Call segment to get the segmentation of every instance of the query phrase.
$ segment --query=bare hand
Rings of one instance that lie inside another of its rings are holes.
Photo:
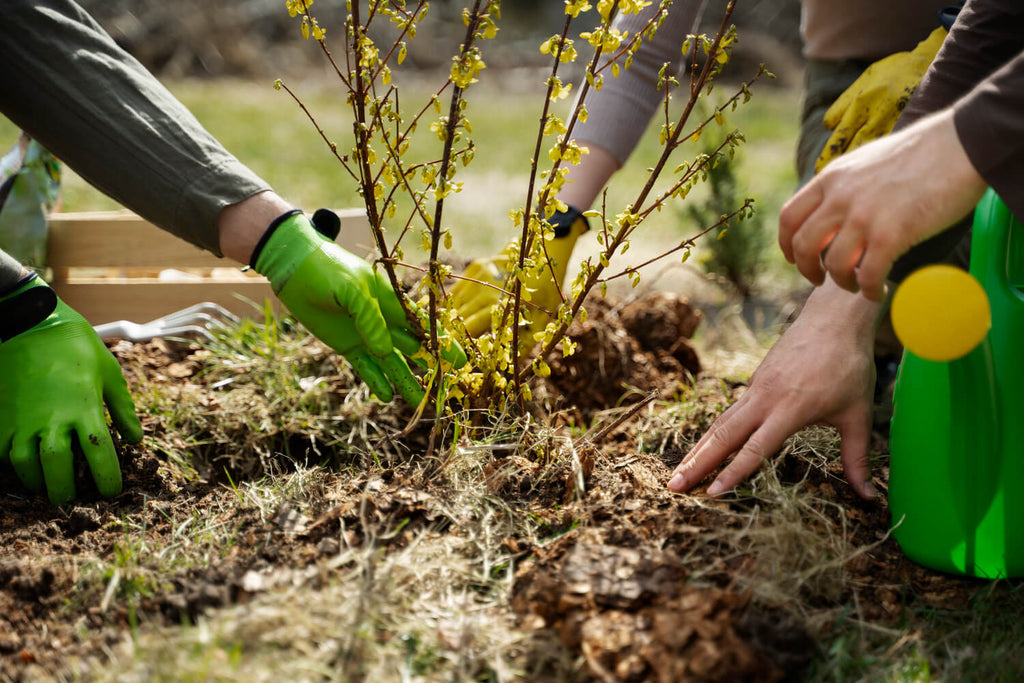
[[[895,260],[912,246],[950,226],[972,210],[987,186],[967,157],[953,123],[952,110],[945,110],[897,133],[874,141],[835,160],[785,204],[780,214],[779,242],[786,257],[812,284],[821,285],[827,271],[839,286],[853,292],[861,290],[867,298],[878,302],[884,294],[886,277]]]
[[[847,479],[861,497],[869,499],[874,495],[867,459],[871,427],[872,397],[875,379],[872,358],[873,322],[880,306],[841,290],[830,282],[813,292],[800,316],[778,341],[753,376],[748,391],[717,420],[676,469],[668,487],[676,493],[689,490],[726,459],[733,458],[708,488],[709,495],[717,495],[734,487],[758,468],[762,461],[776,453],[788,437],[808,425],[819,423],[837,427],[841,438],[840,453]]]

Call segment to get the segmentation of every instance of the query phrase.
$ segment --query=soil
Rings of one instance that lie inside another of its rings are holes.
[[[550,472],[536,455],[497,452],[486,471],[491,492],[506,499],[513,509],[535,516],[544,535],[505,538],[501,543],[517,560],[509,604],[521,629],[557,640],[568,653],[581,660],[577,681],[783,680],[802,677],[832,625],[808,620],[807,604],[834,607],[855,604],[860,620],[904,629],[908,605],[942,609],[965,605],[980,583],[939,574],[908,561],[888,534],[890,520],[884,497],[865,503],[844,483],[838,463],[811,460],[791,451],[779,457],[774,471],[782,482],[814,492],[823,502],[816,524],[844,529],[849,553],[838,568],[844,581],[808,592],[805,605],[773,604],[750,588],[764,555],[738,541],[758,501],[738,496],[719,499],[669,493],[664,484],[688,445],[743,387],[701,375],[698,356],[688,341],[701,320],[683,299],[663,294],[621,309],[609,304],[592,307],[589,321],[572,329],[582,353],[553,363],[551,379],[540,395],[558,424],[597,425],[590,433],[600,438],[579,440],[578,466]],[[366,487],[367,474],[325,473],[340,491],[318,509],[299,515],[284,506],[273,519],[221,504],[236,493],[215,481],[186,482],[174,476],[161,455],[142,446],[124,448],[125,492],[109,501],[85,491],[79,504],[59,509],[17,487],[9,470],[0,474],[0,680],[72,677],[70,672],[104,664],[108,653],[140,621],[173,625],[196,620],[202,614],[245,602],[258,592],[275,590],[275,583],[251,578],[324,565],[338,550],[338,520],[343,520],[352,544],[362,543],[367,518],[406,520],[406,529],[432,527],[439,533],[459,532],[439,511],[447,491],[428,479],[412,477],[401,465],[381,472],[376,487]],[[183,568],[165,577],[163,591],[142,595],[131,610],[96,590],[83,590],[83,575],[91,558],[114,565],[128,526],[145,529],[145,545],[155,549],[174,540],[173,510],[232,510],[237,533],[230,551],[213,554],[206,565]],[[147,344],[115,343],[111,349],[131,372],[191,384],[203,392],[202,357],[193,344],[160,341]],[[662,400],[685,394],[698,403],[690,416],[655,453],[642,443],[655,403],[647,403],[652,393]],[[874,484],[886,491],[885,449],[881,449]],[[534,680],[550,680],[556,674],[540,671]]]

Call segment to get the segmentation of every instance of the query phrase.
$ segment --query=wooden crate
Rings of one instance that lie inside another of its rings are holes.
[[[214,302],[241,316],[258,316],[265,300],[269,299],[277,307],[277,300],[265,279],[251,271],[243,272],[233,261],[218,258],[160,229],[131,212],[56,213],[50,216],[46,263],[53,271],[52,285],[59,297],[94,325],[120,320],[145,322],[201,302]],[[337,243],[355,254],[365,256],[372,252],[372,242],[364,211],[355,209],[338,211],[342,223]]]

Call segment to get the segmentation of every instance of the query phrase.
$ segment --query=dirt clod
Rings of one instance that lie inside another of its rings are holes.
[[[554,630],[565,647],[581,653],[591,673],[600,679],[631,681],[701,681],[778,680],[784,673],[770,659],[747,642],[739,630],[749,602],[748,597],[714,587],[700,588],[685,585],[686,572],[679,561],[669,554],[648,549],[627,548],[580,542],[562,551],[554,550],[517,574],[513,606],[522,621],[535,627]]]
[[[588,320],[573,323],[568,332],[569,338],[577,344],[577,352],[568,357],[556,356],[552,359],[547,392],[554,408],[574,410],[584,422],[596,411],[636,401],[653,391],[660,396],[671,396],[681,387],[690,385],[701,367],[696,352],[689,341],[701,318],[683,298],[665,293],[651,293],[619,311],[606,299],[594,296],[587,300]]]

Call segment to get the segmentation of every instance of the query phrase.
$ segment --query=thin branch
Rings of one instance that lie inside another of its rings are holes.
[[[630,419],[656,399],[659,396],[657,390],[652,390],[639,401],[610,423],[600,429],[592,435],[585,434],[577,439],[573,444],[575,448],[579,448],[585,440],[594,443],[599,443],[613,430]]]
[[[629,267],[618,273],[598,280],[597,283],[605,283],[631,274],[643,268],[659,261],[681,250],[694,248],[697,240],[713,230],[729,223],[734,217],[749,210],[753,204],[753,199],[747,198],[743,205],[727,214],[722,215],[719,221],[705,228],[696,234],[669,250],[634,266]]]
[[[348,156],[339,154],[336,144],[327,138],[326,134],[315,118],[305,105],[297,96],[280,78],[276,83],[281,88],[285,90],[299,106],[313,125],[322,138],[327,144],[336,158],[337,158],[343,167],[354,180],[358,181],[358,177],[354,171],[348,165]]]
[[[444,190],[448,181],[448,169],[451,162],[451,151],[460,117],[460,103],[463,89],[453,82],[453,90],[450,103],[441,163],[436,176],[439,190],[435,205],[435,210],[431,233],[429,261],[431,284],[441,283],[440,268],[438,256],[441,240],[441,225],[444,201]],[[428,288],[428,306],[430,323],[429,336],[430,351],[437,359],[439,354],[437,335],[437,298],[434,285]],[[467,26],[465,38],[460,50],[460,58],[469,54],[479,25],[481,0],[475,0]]]
[[[652,170],[648,179],[638,196],[627,210],[630,215],[637,216],[637,220],[631,221],[627,220],[623,221],[610,243],[604,242],[604,253],[607,258],[616,253],[628,236],[642,220],[639,215],[644,202],[654,186],[673,151],[681,144],[680,135],[702,92],[714,73],[715,59],[723,39],[728,33],[729,22],[736,0],[730,0],[724,14],[723,19],[711,47],[708,51],[708,57],[699,75],[695,77],[691,74],[691,83],[690,96],[684,109],[667,138],[660,158]],[[598,283],[605,268],[602,263],[590,267],[582,289],[572,303],[570,310],[570,320],[575,318],[579,311],[587,294]],[[563,338],[568,327],[568,322],[560,321],[550,341],[544,345],[538,356],[543,357],[548,355]],[[517,376],[524,376],[530,366],[517,370]]]
[[[544,130],[548,120],[551,97],[559,66],[561,52],[564,46],[572,20],[571,16],[567,15],[564,23],[557,50],[554,56],[552,70],[548,80],[533,153],[531,157],[531,168],[528,183],[520,240],[520,246],[518,258],[518,267],[520,271],[524,268],[526,255],[531,247],[531,233],[529,229],[534,189],[537,175],[538,161],[543,144]],[[510,273],[505,283],[512,286],[513,296],[502,310],[500,325],[505,325],[512,317],[512,346],[518,356],[519,340],[519,330],[518,319],[522,301],[521,282]],[[516,394],[521,395],[520,388],[517,378],[516,383]]]

